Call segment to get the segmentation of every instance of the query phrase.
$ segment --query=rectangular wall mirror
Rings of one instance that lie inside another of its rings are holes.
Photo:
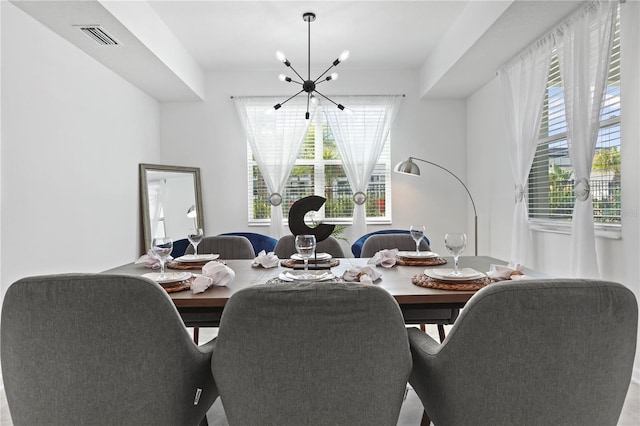
[[[204,229],[201,189],[200,168],[149,164],[139,164],[143,231],[145,252],[150,249],[152,239],[161,236],[166,236],[175,240],[186,239],[188,234],[198,228]]]

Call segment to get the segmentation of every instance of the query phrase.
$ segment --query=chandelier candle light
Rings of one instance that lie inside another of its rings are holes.
[[[294,72],[300,81],[295,80],[292,78],[283,74],[279,74],[279,79],[284,82],[293,82],[301,85],[302,89],[298,92],[284,101],[275,105],[273,110],[278,110],[284,104],[298,95],[303,92],[307,92],[307,110],[305,116],[306,119],[310,119],[309,108],[309,102],[317,102],[314,93],[319,95],[337,106],[340,110],[344,111],[345,107],[341,104],[335,102],[316,90],[316,86],[322,82],[334,80],[338,78],[338,74],[334,72],[328,76],[324,77],[331,69],[347,59],[350,51],[346,50],[335,60],[334,60],[330,67],[314,80],[311,79],[310,70],[310,23],[316,20],[316,15],[310,11],[303,14],[303,20],[308,23],[308,75],[306,80],[295,70],[283,52],[280,51],[276,52],[276,57]]]

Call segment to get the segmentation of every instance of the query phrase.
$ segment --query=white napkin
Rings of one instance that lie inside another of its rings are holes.
[[[202,293],[210,287],[213,286],[225,286],[235,278],[235,273],[232,269],[220,262],[212,261],[205,264],[202,269],[202,275],[197,275],[195,279],[192,281],[191,286],[193,293]]]
[[[342,276],[345,281],[356,281],[361,283],[370,284],[379,279],[382,274],[373,267],[369,266],[362,267],[356,267],[346,270]]]
[[[373,257],[368,260],[367,264],[379,265],[386,268],[390,268],[395,265],[396,261],[396,257],[398,253],[398,249],[386,249],[376,252]]]
[[[252,261],[252,266],[261,266],[265,268],[272,268],[278,266],[279,262],[279,258],[272,252],[267,253],[263,250],[259,252],[257,257]]]
[[[151,249],[146,253],[147,254],[142,255],[139,259],[135,261],[135,265],[136,264],[144,263],[146,267],[154,269],[160,269],[160,260],[156,257]],[[170,261],[174,259],[170,255],[166,261]]]
[[[511,262],[507,265],[501,265],[491,264],[489,272],[486,273],[493,281],[514,280],[528,278],[522,273],[523,265]]]

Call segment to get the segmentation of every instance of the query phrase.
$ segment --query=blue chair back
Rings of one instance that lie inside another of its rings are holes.
[[[269,236],[257,233],[247,232],[232,232],[230,233],[224,233],[218,235],[227,236],[243,236],[247,238],[251,243],[254,249],[255,256],[257,256],[259,252],[263,250],[268,253],[274,251],[276,244],[278,240]]]
[[[190,244],[187,238],[183,239],[177,240],[173,242],[173,249],[171,255],[174,258],[176,258],[184,255],[187,248]]]
[[[384,229],[386,230],[381,230],[369,233],[362,236],[351,246],[351,250],[354,256],[358,258],[361,257],[362,248],[366,239],[372,235],[379,234],[407,234],[411,233],[407,230],[391,229]],[[423,238],[430,247],[430,241],[425,235]]]

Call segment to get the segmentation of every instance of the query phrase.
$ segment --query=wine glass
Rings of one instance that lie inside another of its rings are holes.
[[[448,251],[453,255],[454,259],[454,271],[449,275],[456,277],[462,276],[462,274],[459,270],[458,265],[458,259],[459,255],[463,252],[466,247],[467,241],[467,235],[464,233],[447,233],[445,236],[445,245]]]
[[[197,258],[198,254],[197,251],[197,247],[199,243],[203,240],[204,236],[203,229],[199,228],[194,231],[194,232],[187,235],[187,237],[194,249],[194,258]]]
[[[423,238],[425,230],[425,226],[421,225],[415,225],[410,227],[410,234],[413,239],[416,243],[416,255],[420,254],[419,248],[421,239]]]
[[[173,249],[173,242],[171,238],[167,237],[157,237],[153,239],[151,249],[155,256],[159,259],[160,263],[161,270],[160,275],[158,279],[162,280],[166,279],[165,270],[165,263],[167,259],[171,253]]]
[[[295,239],[295,246],[298,253],[303,259],[304,263],[304,270],[308,272],[308,259],[314,254],[316,246],[316,242],[315,235],[297,235]]]

